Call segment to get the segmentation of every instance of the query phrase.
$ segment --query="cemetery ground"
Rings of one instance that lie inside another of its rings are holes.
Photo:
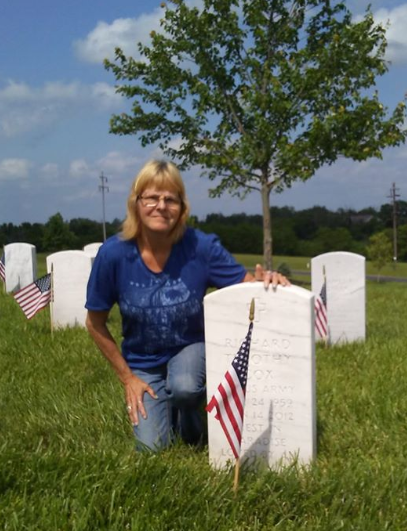
[[[364,531],[405,530],[407,526],[407,423],[407,360],[407,284],[369,282],[367,286],[367,342],[326,348],[318,344],[316,354],[317,382],[317,458],[307,468],[294,464],[279,471],[242,469],[237,495],[232,492],[233,468],[217,472],[209,466],[207,447],[195,450],[180,443],[158,455],[136,454],[120,385],[84,329],[64,329],[50,333],[48,308],[28,322],[10,295],[0,293],[0,528],[6,530],[107,530],[186,531],[359,530]],[[111,327],[119,338],[119,316],[113,311]]]

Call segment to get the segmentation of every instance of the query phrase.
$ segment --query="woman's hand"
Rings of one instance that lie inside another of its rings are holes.
[[[276,271],[272,271],[266,270],[259,264],[257,264],[255,270],[254,276],[248,272],[244,278],[244,282],[253,281],[264,281],[264,286],[267,290],[270,284],[271,284],[274,289],[278,285],[287,286],[291,285],[290,281],[283,275]]]
[[[268,288],[271,283],[272,288],[276,288],[279,284],[283,286],[287,286],[291,285],[288,279],[283,275],[276,271],[265,270],[261,264],[256,264],[255,272],[254,276],[257,281],[263,281],[266,289]]]
[[[132,424],[137,426],[139,422],[139,414],[143,419],[147,418],[147,413],[145,409],[143,400],[145,391],[153,398],[157,399],[158,397],[153,390],[145,381],[133,374],[124,381],[125,393],[128,414]]]

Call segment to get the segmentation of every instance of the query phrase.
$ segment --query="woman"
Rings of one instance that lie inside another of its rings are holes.
[[[144,166],[132,184],[127,203],[127,214],[121,234],[108,239],[100,249],[94,263],[88,285],[87,302],[87,327],[96,344],[113,367],[124,387],[128,413],[134,428],[138,448],[156,450],[168,446],[177,432],[186,443],[195,444],[201,440],[202,428],[199,407],[205,395],[205,364],[203,298],[208,287],[220,288],[241,282],[263,280],[265,285],[288,284],[287,280],[277,273],[265,272],[261,266],[256,266],[255,278],[224,249],[215,235],[208,235],[186,226],[189,208],[182,179],[176,166],[170,162],[152,161]],[[123,342],[121,352],[106,326],[109,312],[114,303],[118,303],[122,319]]]

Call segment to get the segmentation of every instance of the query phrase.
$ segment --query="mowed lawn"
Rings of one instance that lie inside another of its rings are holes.
[[[307,257],[275,256],[273,259],[273,268],[277,268],[281,264],[287,264],[292,271],[297,271],[310,272],[311,258]],[[388,263],[379,271],[380,277],[394,277],[407,278],[407,263],[403,262],[399,262],[395,263]],[[234,255],[237,260],[248,268],[254,268],[257,263],[263,263],[263,258],[259,255],[237,254]],[[373,263],[369,261],[366,261],[366,275],[377,275],[378,272]]]
[[[299,271],[310,272],[310,263],[311,259],[308,257],[276,256],[273,259],[273,267],[275,268],[284,263],[288,265],[292,271]],[[380,276],[402,277],[407,278],[407,263],[403,262],[399,262],[395,264],[387,264],[380,272]],[[263,258],[261,255],[239,254],[234,254],[235,258],[246,267],[250,269],[254,269],[257,263],[263,264]],[[45,262],[47,256],[43,253],[38,253],[38,277],[47,273]],[[377,271],[372,263],[368,261],[366,263],[366,273],[369,275],[377,275]]]
[[[66,329],[50,333],[48,308],[28,322],[10,294],[0,293],[0,530],[134,530],[153,531],[334,530],[406,530],[407,526],[407,391],[407,284],[368,283],[367,296],[367,342],[326,349],[318,345],[316,355],[317,377],[318,457],[307,469],[294,465],[280,471],[262,471],[242,470],[237,496],[232,492],[233,470],[215,471],[208,464],[207,448],[195,450],[180,444],[158,455],[141,455],[134,452],[132,434],[126,416],[121,386],[83,329]],[[118,314],[114,312],[110,321],[115,335],[120,336]]]

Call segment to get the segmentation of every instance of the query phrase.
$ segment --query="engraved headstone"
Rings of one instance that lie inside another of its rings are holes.
[[[223,378],[247,333],[249,324],[249,311],[251,300],[255,299],[255,312],[249,361],[249,367],[240,459],[262,462],[271,467],[287,463],[296,458],[305,464],[315,457],[316,445],[315,364],[313,293],[297,286],[264,289],[263,283],[243,283],[216,291],[204,298],[207,377],[207,396],[209,401]],[[209,458],[213,466],[221,467],[234,457],[219,421],[210,412],[208,420]]]
[[[365,340],[366,334],[366,286],[365,257],[360,255],[348,252],[331,252],[314,257],[311,261],[311,280],[313,294],[319,294],[324,280],[324,270],[325,272],[329,341],[331,345],[361,340]]]
[[[102,244],[103,243],[96,242],[95,243],[91,243],[84,246],[83,249],[84,252],[89,255],[93,258],[95,258],[99,249]]]
[[[14,292],[28,285],[36,280],[37,274],[36,247],[33,245],[26,243],[12,243],[4,246],[5,274],[5,278],[6,292]]]
[[[60,327],[80,325],[85,327],[86,313],[85,305],[86,297],[86,289],[92,265],[92,257],[82,251],[76,250],[58,252],[47,256],[47,271],[51,273],[51,267],[53,274],[53,301],[51,305],[53,323],[56,328]]]

